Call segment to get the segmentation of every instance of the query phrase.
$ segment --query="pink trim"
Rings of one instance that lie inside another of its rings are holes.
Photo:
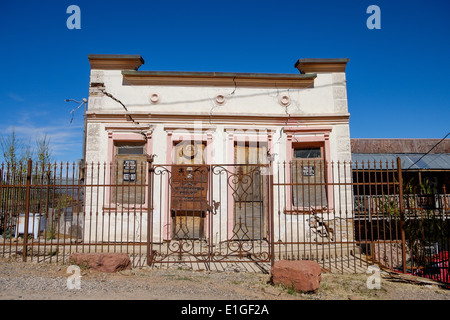
[[[213,160],[213,147],[212,149],[213,143],[213,136],[211,132],[206,133],[206,140],[207,142],[205,150],[206,156],[206,164],[211,164]],[[210,214],[206,214],[206,217],[204,226],[206,238],[208,238],[213,235],[209,235],[210,229],[209,227],[210,223]],[[210,193],[211,188],[208,188],[207,199],[211,199],[213,197]],[[210,175],[208,175],[208,179],[210,179]],[[209,181],[210,184],[213,181]]]
[[[326,182],[332,182],[332,171],[330,157],[330,145],[329,136],[332,130],[332,127],[325,126],[323,127],[287,127],[283,130],[287,133],[286,154],[286,162],[288,165],[286,175],[287,173],[287,183],[292,183],[292,175],[291,168],[289,164],[292,163],[294,150],[293,145],[296,143],[305,143],[306,146],[309,143],[318,143],[322,145],[324,149],[324,153],[323,157],[324,163],[327,165]],[[328,184],[327,187],[328,210],[331,211],[334,209],[334,205],[333,188],[332,184]],[[291,188],[288,188],[286,198],[287,200],[286,207],[293,211],[301,209],[293,206]],[[320,134],[317,136],[305,136],[308,134]],[[320,207],[315,209],[321,209]]]
[[[115,163],[114,159],[115,151],[115,142],[122,141],[136,142],[145,141],[145,138],[140,133],[128,132],[130,133],[119,132],[115,132],[108,129],[108,139],[107,162],[109,165],[110,170],[114,168]],[[152,154],[153,146],[152,131],[147,131],[145,134],[147,138],[146,147],[146,152],[149,156]],[[110,192],[111,188],[107,187],[105,190],[105,201],[106,205],[105,209],[116,208],[115,204],[110,203]],[[106,185],[112,184],[109,172],[106,176]],[[145,197],[145,201],[143,205],[142,204],[142,209],[147,209],[148,205],[148,200],[146,195]],[[148,177],[149,176],[145,175],[145,184],[149,183],[148,182]],[[128,206],[124,206],[125,210]],[[145,193],[147,196],[148,192]],[[132,130],[131,128],[128,130]]]
[[[170,165],[170,164],[174,164],[173,152],[175,143],[183,141],[206,141],[205,153],[206,155],[205,164],[211,164],[213,160],[213,134],[209,131],[202,134],[192,134],[186,128],[186,132],[180,133],[178,128],[176,133],[171,130],[167,130],[166,147],[166,163]],[[168,191],[165,196],[165,201],[167,205],[166,212],[163,223],[164,228],[163,233],[163,240],[171,240],[171,228],[172,222],[170,210],[170,206],[171,192],[169,187]],[[209,237],[209,215],[206,215],[204,226],[204,232],[206,237]],[[165,181],[167,186],[169,186],[169,178],[166,174]],[[207,198],[210,199],[209,189]]]
[[[332,127],[330,126],[320,126],[316,127],[285,127],[284,130],[286,133],[305,134],[315,134],[313,133],[320,134],[324,134],[328,133],[328,134],[332,131]]]
[[[268,131],[267,134],[263,134],[249,135],[244,131],[234,131],[228,133],[227,146],[227,158],[228,164],[236,164],[234,160],[235,158],[235,142],[240,141],[258,142],[267,143],[267,150],[270,150],[272,145],[272,133]],[[234,218],[234,200],[232,196],[233,191],[230,185],[227,184],[228,193],[227,206],[228,210],[227,211],[227,239],[231,240],[234,226],[235,223]],[[235,172],[235,167],[231,166],[229,170],[233,175]],[[267,226],[269,226],[268,216],[267,214],[266,219]]]
[[[227,239],[231,241],[233,231],[234,223],[234,200],[232,196],[233,191],[227,180]],[[227,164],[234,164],[234,142],[235,140],[234,133],[229,133],[227,141]],[[234,166],[230,167],[230,172],[234,174],[235,170]]]

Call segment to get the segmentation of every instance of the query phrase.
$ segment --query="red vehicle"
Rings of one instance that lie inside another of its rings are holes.
[[[444,251],[439,253],[432,256],[427,262],[425,266],[417,268],[416,263],[414,268],[411,268],[410,261],[407,265],[407,274],[426,278],[441,282],[449,284],[443,287],[450,289],[450,272],[449,255],[448,251]],[[395,268],[395,272],[403,273],[402,268]]]
[[[425,267],[414,272],[413,274],[418,276],[423,277],[442,282],[450,283],[449,272],[450,268],[449,261],[449,255],[448,251],[443,251],[431,257]]]

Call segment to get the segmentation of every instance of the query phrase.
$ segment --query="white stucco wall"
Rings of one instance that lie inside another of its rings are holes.
[[[286,134],[283,129],[289,119],[289,126],[312,127],[328,126],[332,128],[329,136],[330,144],[330,154],[326,157],[333,162],[349,162],[351,158],[349,124],[345,117],[349,115],[346,91],[345,73],[318,73],[314,83],[314,88],[296,89],[221,87],[124,85],[121,70],[91,70],[91,83],[103,83],[103,89],[91,86],[88,107],[86,158],[87,163],[103,163],[109,161],[108,152],[108,132],[106,128],[112,124],[133,130],[135,124],[122,118],[113,118],[95,117],[96,114],[125,114],[124,106],[103,93],[102,89],[122,102],[132,115],[145,115],[138,118],[140,127],[147,125],[152,128],[152,153],[157,155],[154,164],[166,164],[168,127],[194,131],[194,133],[203,133],[202,128],[208,128],[212,133],[214,155],[212,161],[213,165],[227,163],[229,126],[251,131],[264,129],[273,130],[271,153],[276,154],[275,162],[287,161],[286,148]],[[102,240],[99,230],[106,227],[97,221],[105,221],[101,202],[89,199],[103,199],[105,190],[100,187],[86,197],[86,207],[97,213],[95,217],[87,216],[85,234],[93,241]],[[300,216],[287,216],[285,220],[294,221],[295,230],[284,230],[285,226],[275,222],[275,234],[297,241],[303,237],[304,218]],[[120,235],[121,239],[132,239],[135,225],[146,233],[147,227],[147,219],[144,213],[145,218],[130,223],[131,228],[119,229],[115,227],[113,232]],[[349,204],[342,200],[351,194],[351,190],[346,190],[335,203],[339,202],[342,207],[337,212],[345,212]],[[288,95],[292,101],[287,108],[278,103],[281,95]],[[164,122],[157,116],[166,114],[176,114],[181,117]],[[226,103],[222,105],[215,104],[214,99],[219,94],[226,96]],[[154,212],[165,212],[165,204],[155,203]],[[160,102],[152,105],[149,98],[155,93],[159,94]],[[198,115],[200,120],[186,120],[183,115]],[[251,116],[269,116],[264,120],[252,121]],[[221,116],[236,115],[236,122],[231,119],[221,120]],[[161,240],[160,231],[155,224],[154,234]],[[242,116],[250,116],[244,124],[238,119]],[[160,217],[156,213],[154,222],[159,225]],[[96,183],[96,175],[87,177]],[[345,179],[342,171],[340,176],[333,179]],[[222,210],[226,210],[226,204],[222,203]],[[154,197],[159,198],[159,190]],[[283,205],[275,201],[275,206]],[[346,179],[352,179],[347,174]]]

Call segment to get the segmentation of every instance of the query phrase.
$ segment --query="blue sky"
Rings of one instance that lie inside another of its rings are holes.
[[[298,73],[293,64],[300,58],[350,58],[347,70],[348,99],[350,116],[350,130],[352,138],[443,138],[450,130],[450,58],[450,2],[445,0],[413,1],[349,0],[285,1],[90,1],[73,0],[69,1],[1,1],[0,6],[1,71],[0,84],[0,134],[6,134],[13,128],[24,139],[33,141],[37,135],[47,134],[51,139],[54,158],[60,161],[74,161],[81,157],[83,126],[82,108],[75,113],[72,124],[70,112],[77,104],[63,102],[67,98],[79,100],[88,97],[89,73],[88,54],[141,54],[146,62],[139,70],[210,71],[282,73]],[[381,8],[381,30],[370,30],[366,27],[367,7],[374,4]],[[81,8],[81,30],[70,30],[66,27],[67,7],[73,4]]]

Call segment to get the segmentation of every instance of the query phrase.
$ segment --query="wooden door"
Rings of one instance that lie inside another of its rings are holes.
[[[188,141],[176,144],[174,147],[174,154],[171,178],[171,205],[172,227],[172,237],[175,239],[201,239],[205,237],[205,220],[207,211],[208,179],[208,168],[204,162],[205,145],[201,142]]]
[[[236,178],[229,181],[234,181],[234,186],[230,186],[236,191],[233,193],[234,201],[234,227],[233,231],[235,239],[244,240],[256,240],[266,238],[266,228],[267,206],[264,205],[264,199],[267,199],[267,176],[264,175],[262,169],[259,165],[265,163],[267,148],[265,144],[254,144],[247,142],[237,142],[235,145],[235,160],[236,168],[235,172]]]

